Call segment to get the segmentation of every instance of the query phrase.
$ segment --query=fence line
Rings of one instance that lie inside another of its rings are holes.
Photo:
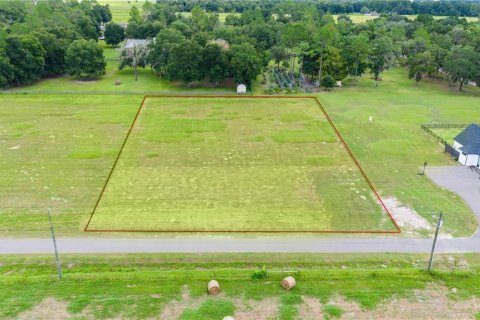
[[[447,129],[454,128],[464,128],[468,126],[470,124],[462,124],[464,123],[458,124],[459,123],[453,124],[437,123],[434,123],[430,124],[422,124],[421,127],[423,130],[438,140],[443,144],[445,148],[444,152],[448,153],[451,155],[457,160],[459,156],[459,152],[453,148],[454,147],[450,145],[450,143],[440,136],[431,130],[433,128]]]

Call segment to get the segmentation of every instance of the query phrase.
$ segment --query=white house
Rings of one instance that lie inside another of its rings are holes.
[[[244,84],[239,84],[237,87],[237,94],[245,94],[247,91],[246,85]]]
[[[464,130],[458,135],[454,139],[453,148],[459,152],[459,156],[458,160],[462,165],[469,166],[473,166],[480,167],[480,126],[476,124],[471,124]]]
[[[124,47],[127,48],[132,48],[136,46],[145,46],[149,44],[150,42],[150,40],[144,39],[126,39],[124,43]]]

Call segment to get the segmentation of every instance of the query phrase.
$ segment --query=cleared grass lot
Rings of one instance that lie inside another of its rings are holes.
[[[24,95],[0,94],[0,236],[49,236],[46,208],[53,207],[55,225],[60,235],[85,235],[82,231],[89,217],[143,96],[137,95],[64,94],[55,95],[33,94],[42,83],[22,88],[32,93]],[[430,165],[457,165],[443,151],[442,144],[421,129],[422,123],[461,123],[480,122],[478,107],[480,89],[468,86],[463,93],[441,81],[423,80],[418,87],[408,78],[406,69],[396,68],[383,74],[383,80],[377,88],[374,81],[365,77],[355,86],[346,80],[344,88],[320,93],[319,98],[383,199],[394,196],[402,204],[413,208],[418,214],[434,225],[439,210],[443,210],[445,219],[443,231],[454,236],[469,236],[476,230],[477,222],[472,212],[457,195],[439,188],[429,180],[416,174],[426,159]],[[72,84],[73,90],[81,90],[82,84]],[[130,91],[136,91],[140,88],[132,84]],[[367,121],[371,115],[374,121]]]
[[[437,219],[439,210],[443,210],[445,220],[444,231],[456,236],[467,236],[476,230],[477,222],[471,211],[456,194],[439,188],[427,178],[416,175],[425,160],[432,166],[458,165],[451,157],[444,153],[444,148],[439,141],[422,130],[421,125],[425,123],[468,123],[480,121],[480,113],[478,109],[480,98],[480,88],[469,86],[465,92],[458,92],[458,87],[451,87],[443,81],[427,80],[416,87],[415,82],[408,79],[406,69],[396,68],[384,74],[382,82],[376,88],[373,80],[364,78],[355,86],[350,83],[345,84],[348,88],[323,93],[318,97],[360,162],[382,197],[395,197],[404,205],[409,206],[433,225]],[[370,115],[374,121],[369,121]]]
[[[142,96],[50,95],[0,95],[0,235],[18,234],[23,236],[38,235],[47,236],[48,227],[47,208],[52,208],[55,224],[59,233],[68,235],[79,232],[83,227],[115,158]]]
[[[147,98],[89,225],[88,230],[221,231],[301,231],[351,231],[355,230],[394,231],[394,227],[387,214],[381,208],[369,187],[315,101],[311,99],[169,98]]]

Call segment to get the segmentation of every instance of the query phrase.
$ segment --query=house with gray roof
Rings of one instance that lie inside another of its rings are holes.
[[[473,166],[480,167],[480,126],[476,124],[471,124],[458,135],[454,139],[453,148],[459,152],[459,156],[458,160],[462,165],[469,166]]]

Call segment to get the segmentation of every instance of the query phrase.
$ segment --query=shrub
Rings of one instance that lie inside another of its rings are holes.
[[[254,272],[251,277],[252,279],[252,281],[257,281],[268,278],[268,273],[266,269],[266,268],[265,264],[261,269]]]
[[[321,83],[322,87],[328,90],[333,88],[334,87],[336,83],[335,79],[331,76],[327,74],[327,75],[323,77]]]

